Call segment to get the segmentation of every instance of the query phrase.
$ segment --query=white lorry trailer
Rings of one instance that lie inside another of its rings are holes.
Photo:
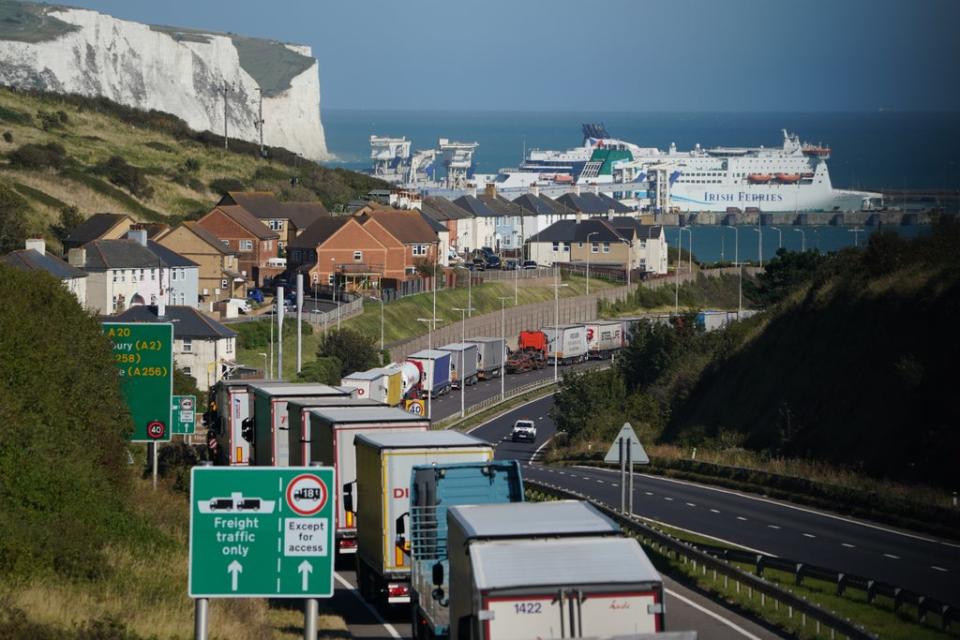
[[[622,536],[618,526],[586,503],[571,501],[559,502],[456,506],[447,509],[450,594],[436,594],[449,598],[450,640],[517,640],[525,638],[609,637],[664,631],[663,580],[635,540]]]
[[[623,322],[618,320],[607,321],[603,320],[597,320],[585,324],[588,349],[588,357],[598,359],[607,359],[624,347],[624,331]]]
[[[265,380],[220,380],[211,392],[211,405],[209,409],[212,415],[212,425],[217,438],[218,448],[217,463],[234,466],[245,466],[250,464],[251,452],[253,441],[244,437],[243,424],[252,414],[252,398],[251,385],[264,384]]]
[[[343,491],[345,511],[355,512],[359,525],[357,533],[357,577],[359,592],[369,601],[384,606],[410,603],[410,542],[407,534],[410,506],[409,501],[411,473],[414,466],[438,463],[481,462],[493,460],[493,447],[485,441],[454,431],[432,431],[413,433],[382,432],[361,433],[355,437],[358,505],[353,504],[351,492]]]
[[[289,457],[290,466],[306,466],[310,464],[310,451],[311,435],[309,415],[309,409],[324,409],[344,407],[363,408],[381,408],[382,404],[372,400],[350,397],[319,397],[291,398],[287,400],[288,421]]]
[[[438,348],[442,351],[450,352],[450,375],[452,388],[459,388],[462,383],[468,386],[476,384],[478,380],[478,352],[477,345],[467,342],[447,344]]]
[[[491,337],[474,337],[466,340],[466,342],[476,344],[478,349],[477,355],[478,359],[477,369],[479,378],[484,380],[499,376],[503,374],[503,368],[505,357],[505,342],[503,338]]]
[[[556,358],[559,364],[568,364],[585,361],[588,355],[587,338],[587,332],[583,325],[571,324],[547,327],[542,329],[548,340],[548,362],[552,362]]]
[[[353,504],[348,506],[343,499],[336,505],[335,522],[336,549],[339,554],[351,554],[356,552],[356,510],[363,502],[354,490],[357,483],[358,463],[354,440],[360,434],[374,435],[389,434],[396,436],[426,431],[429,427],[429,420],[397,408],[352,406],[334,408],[315,408],[307,409],[309,424],[309,463],[317,463],[334,468],[335,484],[340,495],[351,495]]]

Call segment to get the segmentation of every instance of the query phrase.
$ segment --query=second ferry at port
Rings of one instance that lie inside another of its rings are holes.
[[[505,197],[514,197],[535,188],[553,198],[573,190],[599,190],[641,210],[661,212],[676,211],[684,212],[703,211],[725,212],[755,210],[766,212],[813,211],[851,211],[882,207],[882,194],[833,188],[827,164],[831,151],[830,147],[802,143],[799,137],[784,130],[782,147],[725,147],[703,148],[698,144],[691,150],[681,151],[673,144],[666,150],[641,146],[611,137],[602,125],[583,125],[583,145],[563,151],[532,149],[518,168],[502,169],[496,174],[472,174],[470,170],[475,143],[451,143],[443,138],[437,151],[409,159],[409,142],[406,148],[407,159],[398,157],[384,164],[382,146],[378,172],[375,137],[370,138],[376,174],[384,178],[384,166],[389,166],[398,184],[432,195],[459,196],[492,183]],[[433,181],[432,160],[441,155],[448,174],[444,182]],[[422,173],[424,163],[415,160],[430,154],[431,171]]]

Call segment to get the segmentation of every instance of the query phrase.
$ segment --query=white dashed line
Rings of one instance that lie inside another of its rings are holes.
[[[714,508],[711,508],[710,511],[711,513],[718,514],[720,513],[720,511]]]
[[[665,495],[664,500],[669,501],[673,501],[673,498]]]
[[[895,560],[899,560],[901,558],[898,556],[893,554],[885,553],[882,555],[887,558]]]
[[[597,479],[596,482],[596,483],[600,484],[604,484],[605,482],[605,481],[601,479]]]
[[[855,545],[848,543],[845,542],[841,543],[843,547],[850,548],[856,548],[856,545]]]
[[[747,518],[742,516],[737,516],[737,519],[741,521],[747,521]]]
[[[805,537],[813,539],[813,538],[817,538],[816,537],[814,534],[806,533],[801,534]]]
[[[655,493],[648,491],[644,491],[645,495],[649,496],[653,496],[654,494]]]
[[[948,572],[949,571],[945,568],[938,566],[934,565],[930,568],[936,571],[944,572]]]
[[[725,625],[749,640],[760,640],[760,638],[737,625],[728,619],[706,608],[670,589],[665,589],[665,592],[669,595],[713,618]]]
[[[359,595],[358,591],[345,579],[337,573],[334,573],[334,577],[341,586],[350,591],[373,616],[379,624],[383,626],[391,637],[397,640],[402,640],[403,637],[392,624],[386,622],[375,608]]]
[[[619,487],[619,484],[617,483],[611,483],[611,486],[614,487]]]
[[[782,528],[778,525],[773,524],[769,524],[768,527],[769,528],[777,530],[781,529]]]
[[[691,502],[686,502],[686,505],[692,507],[696,507],[696,504]]]

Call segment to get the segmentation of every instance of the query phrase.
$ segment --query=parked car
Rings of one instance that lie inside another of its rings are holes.
[[[503,270],[518,270],[518,264],[517,260],[513,259],[508,259],[504,261]]]
[[[486,256],[486,267],[489,269],[499,269],[501,266],[501,261],[499,257],[491,254]]]
[[[471,263],[473,268],[472,270],[480,271],[484,271],[487,267],[487,263],[485,259],[481,258],[474,258],[473,262]]]
[[[261,290],[257,288],[253,288],[248,291],[247,296],[250,299],[258,303],[262,304],[264,301],[264,296]]]
[[[532,260],[525,260],[522,264],[522,269],[537,269],[538,265],[536,261]]]

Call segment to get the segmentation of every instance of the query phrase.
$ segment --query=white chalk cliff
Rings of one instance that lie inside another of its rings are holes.
[[[229,137],[257,142],[260,134],[257,128],[259,91],[263,89],[264,144],[283,147],[314,160],[329,159],[320,114],[319,68],[308,47],[222,34],[158,27],[118,19],[94,11],[52,7],[40,9],[44,27],[51,23],[61,25],[53,37],[38,42],[36,37],[0,39],[0,85],[103,97],[122,104],[146,110],[154,109],[176,115],[197,131],[224,132],[224,85],[229,85],[226,108]]]

